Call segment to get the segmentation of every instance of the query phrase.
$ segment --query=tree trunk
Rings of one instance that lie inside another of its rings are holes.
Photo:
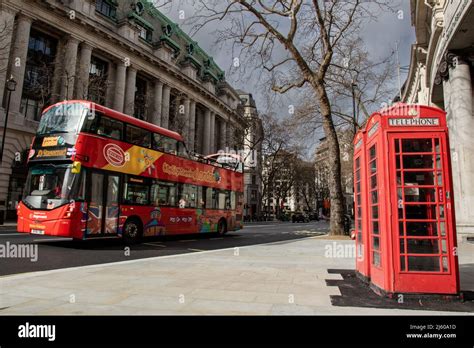
[[[330,197],[330,222],[329,235],[344,235],[344,214],[343,195],[341,181],[340,149],[337,135],[331,116],[331,108],[327,94],[323,86],[316,86],[320,103],[320,107],[323,123],[323,129],[328,143],[329,159],[329,170],[328,181]]]

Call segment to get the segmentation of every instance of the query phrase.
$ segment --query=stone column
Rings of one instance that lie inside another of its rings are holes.
[[[76,88],[75,94],[77,99],[83,99],[88,100],[88,93],[89,77],[91,60],[92,48],[88,43],[84,42],[81,45],[79,64],[77,69]]]
[[[184,119],[183,121],[184,127],[182,134],[185,139],[186,145],[189,146],[189,139],[190,119],[190,100],[187,96],[185,97],[184,97],[182,101],[184,106],[184,115],[180,115],[185,118]]]
[[[171,89],[169,85],[164,85],[163,88],[162,101],[161,122],[161,127],[166,128],[170,127],[169,126],[169,118],[170,98],[170,93]]]
[[[445,103],[447,106],[447,118],[449,130],[453,183],[456,217],[457,233],[474,233],[474,197],[474,160],[472,156],[474,152],[474,138],[471,133],[474,128],[473,103],[473,93],[470,69],[469,63],[458,57],[449,71],[449,83],[445,84],[446,89],[445,94]]]
[[[152,114],[150,119],[151,123],[152,123],[159,126],[161,125],[162,103],[163,88],[163,84],[160,80],[156,80],[154,85],[153,94],[153,101]]]
[[[78,50],[79,40],[72,36],[69,36],[65,47],[64,58],[64,67],[62,76],[61,87],[60,100],[68,100],[73,98],[76,75],[76,63]]]
[[[134,114],[135,95],[136,89],[136,81],[137,69],[131,66],[130,66],[127,71],[126,85],[125,88],[124,113],[133,116]]]
[[[120,112],[123,112],[124,108],[125,84],[126,86],[126,72],[127,68],[123,62],[119,62],[116,66],[115,79],[115,95],[114,99],[113,108],[114,109]]]
[[[204,155],[208,155],[210,152],[211,124],[211,111],[207,108],[204,113],[204,125],[203,130],[202,147],[202,151]]]
[[[226,151],[227,141],[226,126],[227,122],[223,119],[221,117],[220,122],[220,142],[219,146],[222,151]]]
[[[190,151],[195,152],[195,134],[196,114],[196,102],[192,99],[190,103],[189,118],[190,119],[189,126],[189,140],[188,142]]]
[[[17,21],[17,28],[14,37],[14,41],[12,49],[11,58],[10,73],[17,83],[16,90],[11,93],[10,112],[14,113],[18,113],[20,109],[26,63],[29,39],[32,19],[21,14],[20,14]]]
[[[209,148],[209,152],[214,154],[215,150],[215,137],[215,121],[216,115],[215,113],[211,111],[210,126]]]
[[[116,90],[115,86],[116,74],[116,70],[115,65],[113,62],[109,62],[107,68],[107,80],[106,85],[107,83],[106,89],[105,104],[107,107],[114,108],[114,101]]]
[[[10,77],[7,74],[11,45],[13,34],[14,23],[15,17],[15,13],[10,13],[5,7],[0,13],[0,27],[4,28],[0,37],[0,46],[2,50],[0,53],[0,107],[1,107],[5,90],[5,86],[6,80]]]

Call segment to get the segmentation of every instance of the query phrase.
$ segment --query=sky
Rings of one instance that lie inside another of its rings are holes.
[[[414,29],[411,25],[410,0],[398,0],[399,7],[395,7],[395,12],[384,12],[375,20],[365,23],[362,28],[360,36],[365,46],[371,54],[371,59],[376,60],[388,56],[394,51],[398,42],[399,58],[401,68],[401,85],[405,81],[410,61],[410,49],[415,40]],[[200,47],[213,57],[215,62],[226,72],[226,79],[234,88],[244,90],[251,93],[256,101],[259,112],[267,112],[264,94],[261,88],[257,86],[255,81],[243,81],[237,76],[230,73],[233,60],[231,52],[232,43],[228,42],[222,47],[215,47],[216,30],[221,29],[225,23],[213,22],[206,26],[193,37]],[[171,5],[159,7],[161,11],[180,26],[183,31],[189,33],[191,28],[189,24],[190,18],[195,13],[196,7],[193,0],[173,0]],[[170,0],[154,0],[158,6]],[[398,83],[395,79],[393,88],[398,90]],[[282,98],[292,99],[291,94]],[[395,63],[393,68],[396,74],[397,68]]]

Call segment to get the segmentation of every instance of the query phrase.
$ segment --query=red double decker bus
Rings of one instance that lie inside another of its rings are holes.
[[[182,138],[179,134],[88,101],[77,100],[58,103],[45,110],[30,149],[28,164],[29,170],[24,196],[18,207],[18,232],[83,239],[102,237],[121,237],[128,242],[135,242],[146,236],[216,232],[221,234],[242,228],[243,188],[242,163],[221,163],[188,153]]]

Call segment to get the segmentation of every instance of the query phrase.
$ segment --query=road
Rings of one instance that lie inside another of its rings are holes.
[[[71,239],[31,235],[18,233],[14,230],[4,229],[0,231],[0,245],[8,246],[8,244],[38,244],[37,260],[33,261],[29,258],[0,258],[0,276],[5,275],[97,264],[160,256],[204,251],[267,243],[282,242],[317,235],[328,230],[328,224],[324,221],[306,223],[256,223],[245,226],[243,230],[228,233],[223,238],[216,235],[195,235],[162,237],[144,240],[143,244],[133,245],[127,250],[120,240],[112,239],[91,240],[78,242]]]

